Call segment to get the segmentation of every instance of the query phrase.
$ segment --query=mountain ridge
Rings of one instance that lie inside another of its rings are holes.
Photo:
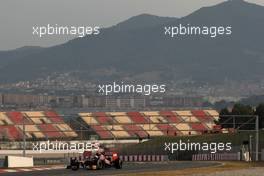
[[[202,8],[193,13],[181,18],[160,17],[147,14],[138,15],[111,27],[102,29],[101,34],[97,36],[87,36],[83,38],[74,39],[61,45],[43,49],[34,53],[26,54],[17,61],[7,64],[0,68],[0,82],[14,82],[24,80],[30,80],[47,76],[48,73],[78,71],[80,77],[90,80],[108,80],[122,79],[129,77],[137,79],[139,77],[143,80],[149,78],[142,76],[151,73],[159,73],[160,81],[168,80],[174,80],[190,78],[196,81],[210,81],[230,79],[238,80],[249,79],[259,79],[264,72],[262,70],[262,57],[264,58],[263,38],[264,24],[260,21],[264,16],[264,7],[239,0],[233,0],[224,2],[214,6]],[[233,35],[230,37],[221,37],[216,39],[195,37],[185,37],[174,39],[164,36],[164,26],[169,25],[181,24],[206,25],[233,25]],[[99,69],[114,70],[111,75],[100,76],[95,74]],[[242,12],[236,8],[243,7]],[[236,66],[239,62],[240,66]]]

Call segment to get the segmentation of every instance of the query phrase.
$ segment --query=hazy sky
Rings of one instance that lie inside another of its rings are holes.
[[[0,5],[0,50],[5,50],[12,49],[24,46],[49,46],[65,42],[71,38],[64,36],[57,36],[41,38],[32,35],[32,26],[37,25],[57,24],[62,25],[79,25],[83,26],[96,25],[105,27],[110,26],[133,16],[143,13],[148,13],[163,16],[167,16],[182,17],[204,6],[210,6],[224,1],[226,0],[1,0]],[[264,0],[248,0],[248,1],[264,5]]]

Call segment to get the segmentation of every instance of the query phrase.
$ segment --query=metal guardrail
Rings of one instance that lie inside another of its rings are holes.
[[[65,164],[67,159],[65,158],[34,158],[34,165],[54,165],[61,164]]]

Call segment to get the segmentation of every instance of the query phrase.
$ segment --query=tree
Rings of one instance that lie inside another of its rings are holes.
[[[233,127],[237,128],[241,126],[241,125],[243,126],[239,129],[254,129],[255,127],[253,119],[253,115],[255,114],[254,110],[251,106],[247,105],[239,104],[241,103],[236,103],[233,107],[231,112],[229,112],[227,108],[225,108],[220,111],[219,124],[224,128],[233,128]],[[250,121],[251,119],[253,120],[251,121]],[[233,114],[233,119],[232,117]],[[247,123],[248,122],[250,123]]]
[[[221,110],[219,114],[220,114],[220,116],[217,124],[221,125],[223,128],[230,128],[232,127],[228,124],[226,123],[230,123],[230,116],[228,116],[232,114],[227,110],[229,109],[225,108]]]
[[[249,105],[245,105],[240,103],[236,103],[238,104],[235,104],[232,110],[232,114],[235,115],[254,115],[254,109]]]

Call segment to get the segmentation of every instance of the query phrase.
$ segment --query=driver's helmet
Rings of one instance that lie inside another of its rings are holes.
[[[101,154],[105,153],[104,152],[104,149],[102,148],[101,148],[97,151]]]

